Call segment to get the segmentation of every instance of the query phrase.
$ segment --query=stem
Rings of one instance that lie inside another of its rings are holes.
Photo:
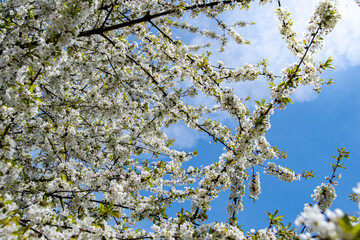
[[[80,32],[79,37],[85,37],[98,34],[99,35],[113,30],[117,30],[126,27],[132,26],[136,24],[144,22],[148,22],[156,18],[172,14],[178,12],[179,10],[180,9],[177,8],[173,9],[157,13],[152,15],[148,13],[144,16],[130,21],[118,24],[113,25],[108,27],[104,27],[96,28],[91,30]],[[186,11],[191,10],[198,8],[210,8],[216,6],[220,4],[231,4],[235,2],[230,0],[226,0],[224,1],[220,1],[208,3],[200,4],[196,4],[185,7],[182,10]],[[242,2],[239,0],[235,1],[238,2]]]

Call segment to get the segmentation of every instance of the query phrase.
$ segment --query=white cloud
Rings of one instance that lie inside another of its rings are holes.
[[[278,30],[278,22],[274,10],[278,3],[274,0],[273,3],[263,7],[258,7],[257,3],[253,3],[249,11],[238,10],[230,11],[221,15],[221,19],[230,24],[240,20],[257,23],[254,25],[239,29],[239,33],[243,35],[244,39],[251,41],[252,45],[238,45],[234,41],[230,41],[224,53],[218,53],[218,48],[214,47],[212,59],[215,63],[216,60],[222,60],[230,67],[242,66],[246,63],[255,63],[260,61],[265,58],[270,63],[270,67],[277,75],[284,68],[298,60],[287,49],[284,41],[281,37]],[[339,9],[342,17],[335,29],[326,39],[324,49],[317,54],[316,58],[320,60],[326,60],[330,55],[334,60],[333,65],[340,70],[346,69],[346,67],[360,65],[360,7],[352,0],[342,0],[339,4]],[[281,0],[282,6],[288,7],[294,24],[294,28],[298,35],[299,41],[306,30],[309,21],[319,1],[309,0]],[[269,94],[267,89],[268,85],[265,81],[254,81],[256,82],[239,83],[231,85],[240,97],[267,98]],[[312,92],[309,88],[300,88],[298,93],[294,94],[295,101],[309,101],[315,99],[317,94]],[[196,24],[202,27],[210,29],[216,29],[215,23],[205,18],[196,19]],[[191,44],[203,44],[210,40],[202,37],[196,37],[191,40]],[[214,41],[209,41],[215,45]]]
[[[340,4],[340,11],[342,18],[336,27],[335,31],[330,35],[326,42],[325,54],[333,56],[336,66],[340,68],[341,70],[346,69],[347,66],[356,66],[360,65],[360,7],[356,5],[355,1],[349,0],[342,0],[342,4]]]
[[[177,123],[179,124],[173,125],[163,131],[169,136],[169,137],[175,139],[174,147],[178,149],[190,149],[195,146],[196,146],[198,141],[201,139],[205,138],[205,136],[199,132],[196,131],[187,127],[187,126],[182,123]]]
[[[314,100],[318,95],[318,93],[314,91],[312,86],[301,86],[293,93],[292,97],[295,102],[308,102]]]
[[[344,70],[347,66],[355,66],[360,65],[360,7],[356,4],[354,0],[343,0],[339,2],[339,11],[342,16],[341,20],[338,23],[334,30],[325,40],[325,45],[323,50],[318,54],[320,59],[324,59],[330,56],[334,59],[334,66],[340,70]],[[298,32],[305,32],[307,21],[304,19],[310,19],[312,12],[315,8],[318,1],[309,0],[295,1],[288,0],[282,1],[284,5],[288,5],[293,17],[295,28]],[[297,3],[301,2],[301,4]]]
[[[230,67],[242,66],[246,63],[255,63],[267,58],[271,68],[277,75],[284,68],[298,60],[287,49],[284,41],[281,37],[278,30],[278,22],[274,10],[278,1],[273,1],[273,3],[263,7],[259,7],[254,2],[249,11],[237,10],[225,12],[220,18],[230,24],[240,20],[252,22],[256,22],[256,25],[252,25],[244,28],[238,29],[238,32],[243,35],[244,39],[251,41],[251,45],[238,45],[231,39],[224,53],[218,53],[219,47],[216,41],[196,35],[186,35],[193,38],[187,39],[192,44],[204,44],[211,41],[213,47],[211,50],[213,54],[211,58],[214,65],[217,60],[222,60]],[[360,65],[360,7],[352,0],[342,0],[339,4],[339,8],[342,18],[337,25],[334,31],[326,38],[324,49],[317,54],[317,59],[325,60],[330,55],[334,60],[333,65],[339,70],[344,70],[349,66],[355,66]],[[298,34],[298,39],[301,39],[309,21],[319,1],[309,0],[281,0],[282,6],[288,7],[294,24],[294,29]],[[255,82],[233,83],[229,85],[234,88],[235,93],[240,97],[246,98],[248,95],[254,99],[269,99],[268,83],[265,81],[253,81]],[[189,148],[195,145],[198,140],[204,137],[200,133],[196,133],[184,125],[170,127],[166,132],[172,137],[177,138],[176,147]],[[311,86],[306,87],[301,87],[292,95],[293,101],[298,102],[312,101],[319,95],[312,90]],[[219,29],[214,22],[204,17],[200,16],[196,20],[188,18],[185,20],[193,22],[198,27],[214,30]],[[212,104],[210,100],[204,96],[200,96],[190,101],[196,105],[204,105],[208,106]],[[214,117],[219,120],[228,121],[229,115],[219,113]]]

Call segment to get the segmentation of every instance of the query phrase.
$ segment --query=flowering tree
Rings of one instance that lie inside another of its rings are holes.
[[[345,149],[340,149],[329,182],[318,187],[314,192],[315,206],[308,205],[295,223],[305,226],[301,234],[281,223],[281,217],[269,213],[270,227],[245,233],[241,228],[235,216],[244,208],[242,198],[247,195],[256,200],[261,191],[259,171],[288,182],[309,177],[311,173],[296,174],[291,170],[269,161],[285,155],[266,140],[266,133],[270,126],[270,115],[285,108],[291,101],[290,95],[301,85],[312,85],[319,93],[323,86],[332,83],[321,80],[320,75],[326,68],[331,68],[331,58],[317,65],[312,57],[322,46],[323,38],[332,31],[340,16],[333,1],[325,0],[320,2],[310,21],[307,32],[303,39],[296,39],[289,13],[278,0],[273,2],[279,21],[280,31],[289,49],[298,60],[283,70],[280,77],[268,70],[266,61],[230,69],[222,62],[210,63],[209,52],[201,54],[200,47],[187,45],[173,34],[178,29],[195,33],[219,40],[223,51],[229,37],[239,44],[248,44],[234,28],[248,25],[245,21],[229,26],[220,20],[219,14],[234,8],[249,9],[251,0],[159,0],[155,1],[129,0],[77,0],[1,1],[0,58],[1,79],[0,86],[0,135],[0,189],[0,238],[5,239],[39,238],[44,239],[285,239],[311,238],[332,239],[359,237],[360,229],[355,220],[340,211],[327,211],[336,195],[333,187],[337,169],[342,167],[342,158],[349,158]],[[189,128],[200,132],[223,146],[223,154],[205,166],[184,168],[183,163],[192,160],[197,152],[185,152],[171,148],[173,141],[163,130],[182,121]],[[270,86],[271,101],[257,101],[253,110],[226,85],[230,82],[251,81],[265,78]],[[227,209],[229,217],[227,222],[205,223],[211,202],[226,190],[231,190]],[[185,14],[193,18],[201,14],[214,21],[224,34],[198,28],[182,20]],[[236,128],[231,128],[211,117],[217,111],[226,111],[238,124]],[[215,101],[213,107],[195,106],[188,101],[201,93]],[[173,203],[191,202],[191,208],[181,210],[174,216],[167,215],[167,211]],[[151,229],[138,229],[133,225],[145,219],[152,223]],[[356,200],[360,185],[352,196]],[[269,3],[265,0],[259,0],[261,6]]]

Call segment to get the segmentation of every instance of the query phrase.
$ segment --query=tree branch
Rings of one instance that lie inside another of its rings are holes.
[[[113,30],[117,30],[126,27],[132,26],[139,23],[152,21],[151,20],[153,19],[171,14],[175,13],[179,11],[179,9],[174,9],[168,10],[161,12],[152,15],[148,13],[144,16],[130,21],[118,24],[113,25],[108,27],[102,27],[80,32],[79,37],[86,37],[97,34],[100,35],[106,32],[112,31]],[[230,4],[238,2],[242,2],[239,0],[234,1],[228,0],[224,0],[226,1],[220,1],[208,3],[191,5],[183,8],[184,11],[193,10],[197,8],[210,8],[216,6],[220,4]]]

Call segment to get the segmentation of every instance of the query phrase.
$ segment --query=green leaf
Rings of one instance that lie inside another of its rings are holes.
[[[118,211],[113,211],[115,210],[111,211],[110,210],[110,215],[116,218],[120,218],[121,217],[121,213]]]
[[[345,233],[347,233],[351,232],[352,228],[353,228],[351,224],[350,219],[348,215],[344,215],[340,220],[339,218],[339,224],[342,229]]]
[[[333,59],[330,57],[329,57],[326,62],[320,65],[320,69],[321,68],[325,70],[327,68],[335,69],[331,63],[332,63]]]
[[[32,93],[33,93],[33,89],[38,85],[34,84],[32,86],[31,84],[30,91]]]
[[[36,96],[32,96],[33,99],[41,103],[42,104],[43,103],[41,98]]]

